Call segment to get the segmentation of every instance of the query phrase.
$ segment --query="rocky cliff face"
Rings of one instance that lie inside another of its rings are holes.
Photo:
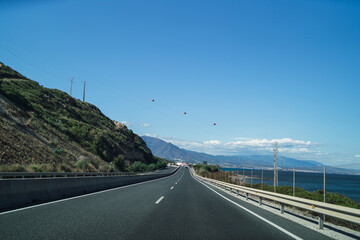
[[[135,161],[140,161],[147,164],[157,162],[150,150],[142,139],[121,123],[113,121],[107,117],[95,106],[89,103],[82,102],[57,89],[50,89],[40,86],[37,82],[30,80],[4,64],[0,63],[0,171],[101,171],[124,170]]]

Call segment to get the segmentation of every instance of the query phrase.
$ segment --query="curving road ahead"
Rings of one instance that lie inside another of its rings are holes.
[[[175,174],[165,178],[104,191],[17,210],[0,213],[0,239],[139,239],[295,239],[328,239],[326,236],[254,206],[195,180],[187,169],[183,167]]]

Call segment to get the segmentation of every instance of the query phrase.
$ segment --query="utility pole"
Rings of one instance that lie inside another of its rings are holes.
[[[85,93],[86,81],[84,81],[83,95],[83,102],[85,102]]]
[[[70,83],[70,89],[69,94],[71,97],[72,93],[72,90],[73,78],[71,78]]]
[[[278,142],[276,142],[275,141],[273,150],[274,152],[274,192],[276,192],[276,188],[278,185]]]

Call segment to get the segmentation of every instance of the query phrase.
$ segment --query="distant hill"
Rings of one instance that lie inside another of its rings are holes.
[[[213,155],[186,150],[178,147],[172,144],[157,138],[146,136],[141,136],[152,151],[154,155],[171,160],[180,160],[189,161],[193,163],[197,163],[201,162],[206,161],[213,164],[218,164],[222,166],[233,167],[273,167],[273,163],[274,159],[273,155],[251,155],[233,156]],[[284,168],[297,168],[318,167],[323,166],[322,164],[314,161],[309,161],[299,160],[282,156],[279,156],[279,167]]]
[[[108,118],[95,106],[89,103],[80,101],[57,89],[49,89],[41,86],[36,82],[29,79],[0,62],[0,171],[104,171],[123,170],[137,160],[147,164],[157,162],[151,151],[146,145],[144,141],[125,126]]]
[[[222,167],[237,168],[273,168],[273,163],[274,159],[273,155],[251,155],[231,156],[213,155],[186,150],[178,147],[172,144],[157,138],[146,136],[142,136],[143,139],[152,151],[154,155],[171,160],[177,160],[188,161],[192,163],[202,163],[204,160],[211,164],[218,164]],[[295,168],[298,170],[302,170],[323,171],[324,164],[314,161],[299,160],[282,156],[279,156],[279,167],[284,169]],[[360,174],[360,170],[338,168],[329,166],[326,167],[326,172],[330,173],[347,174]]]

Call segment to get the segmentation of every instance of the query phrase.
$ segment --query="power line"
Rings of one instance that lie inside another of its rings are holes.
[[[42,68],[34,64],[24,56],[15,50],[10,47],[5,47],[4,45],[0,44],[0,47],[8,52],[19,59],[26,63],[34,68],[35,68],[40,71],[47,74],[60,79],[64,79],[66,77],[64,76],[59,74],[54,72],[54,71],[45,70]]]

